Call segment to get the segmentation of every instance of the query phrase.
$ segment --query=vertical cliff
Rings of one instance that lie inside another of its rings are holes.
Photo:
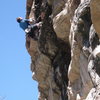
[[[99,46],[100,40],[99,42],[100,34],[100,30],[99,26],[100,22],[100,0],[27,0],[26,7],[26,18],[30,18],[37,21],[41,14],[42,9],[45,13],[45,17],[42,21],[42,25],[39,31],[37,39],[31,38],[26,35],[26,46],[27,50],[31,57],[31,67],[32,75],[33,79],[37,81],[38,82],[39,96],[39,100],[99,100],[100,98],[99,84],[100,78],[100,44]]]

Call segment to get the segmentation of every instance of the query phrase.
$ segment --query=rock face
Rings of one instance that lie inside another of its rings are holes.
[[[97,33],[98,33],[99,39],[100,37],[100,27],[99,29],[100,23],[100,18],[99,20],[100,16],[100,0],[92,0],[91,3],[91,16],[94,27],[95,28]]]
[[[42,24],[41,29],[40,27],[38,39],[35,39],[30,37],[26,35],[26,46],[27,50],[31,57],[31,67],[32,75],[33,79],[37,81],[38,82],[39,96],[38,100],[100,100],[100,90],[99,92],[100,86],[100,44],[99,40],[100,36],[100,31],[99,27],[100,21],[99,17],[100,15],[100,6],[99,8],[100,1],[98,0],[27,0],[26,7],[26,18],[30,18],[37,21],[38,19],[41,15],[41,9],[44,9],[45,16],[43,20],[41,20]]]

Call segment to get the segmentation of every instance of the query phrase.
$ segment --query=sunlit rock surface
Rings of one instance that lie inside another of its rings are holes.
[[[93,25],[95,29],[98,34],[98,35],[100,39],[100,0],[92,0],[91,3],[91,7],[90,5],[91,11],[91,16],[93,24]]]

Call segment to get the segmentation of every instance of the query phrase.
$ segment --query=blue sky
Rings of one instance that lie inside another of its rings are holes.
[[[38,95],[37,86],[37,82],[33,81],[32,78],[32,74],[30,70],[30,57],[25,47],[25,35],[23,31],[23,30],[20,29],[17,22],[16,21],[16,17],[20,16],[25,17],[25,10],[26,0],[0,0],[0,98],[6,96],[5,100],[37,100]]]

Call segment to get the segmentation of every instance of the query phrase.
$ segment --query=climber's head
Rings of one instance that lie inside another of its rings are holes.
[[[19,24],[23,18],[22,17],[19,17],[17,18],[16,19]]]

